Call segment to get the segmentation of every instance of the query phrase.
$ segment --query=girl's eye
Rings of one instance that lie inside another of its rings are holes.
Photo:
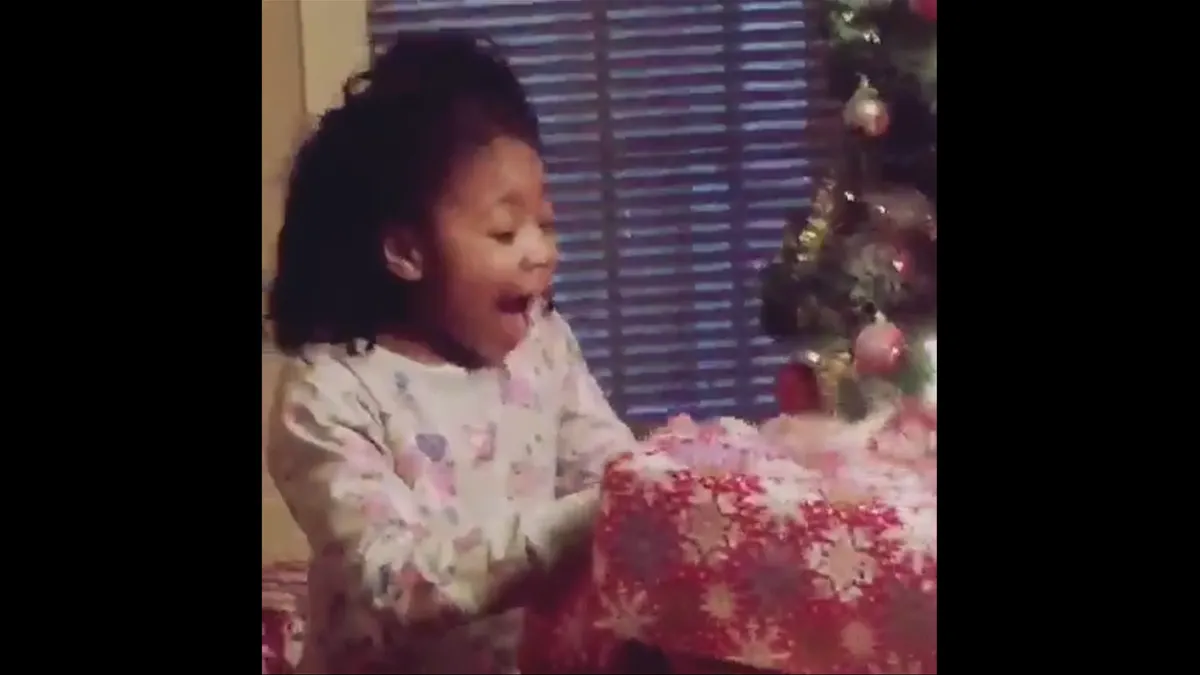
[[[509,231],[504,232],[496,232],[491,234],[491,237],[496,241],[502,244],[512,244],[515,240],[515,232]]]

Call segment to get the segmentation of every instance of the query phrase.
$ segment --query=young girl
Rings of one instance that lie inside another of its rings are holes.
[[[375,66],[346,84],[344,105],[327,113],[295,158],[278,247],[278,270],[269,303],[278,346],[292,357],[277,394],[268,451],[270,473],[311,545],[309,628],[301,670],[314,673],[516,673],[513,658],[520,627],[517,608],[531,598],[550,568],[586,541],[597,503],[593,484],[606,457],[633,448],[634,438],[603,398],[566,323],[547,301],[558,253],[539,148],[538,122],[517,79],[490,43],[468,35],[440,32],[403,34]]]

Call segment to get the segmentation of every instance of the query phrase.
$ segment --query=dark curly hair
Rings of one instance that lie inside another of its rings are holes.
[[[327,112],[296,154],[289,179],[282,226],[277,245],[277,269],[269,294],[268,316],[274,323],[274,340],[282,352],[294,354],[313,343],[343,344],[353,353],[364,342],[368,350],[387,329],[408,318],[410,285],[394,276],[387,267],[382,244],[387,229],[429,227],[434,206],[458,162],[500,136],[511,136],[540,149],[538,122],[525,91],[494,43],[477,35],[458,31],[403,32],[370,69],[351,78],[343,88],[344,104]]]

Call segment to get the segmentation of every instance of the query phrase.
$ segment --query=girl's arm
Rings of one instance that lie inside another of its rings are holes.
[[[587,366],[577,341],[566,321],[556,312],[550,316],[549,326],[565,369],[559,436],[559,494],[568,494],[599,484],[606,460],[620,453],[636,451],[637,442],[629,427],[617,417]]]
[[[503,607],[498,606],[535,564],[550,564],[595,515],[595,493],[581,493],[558,500],[539,512],[513,512],[506,500],[488,522],[460,524],[452,528],[443,519],[431,520],[420,509],[411,489],[394,470],[390,452],[381,444],[382,426],[362,402],[355,375],[337,363],[326,363],[289,382],[280,393],[268,457],[272,477],[309,542],[322,570],[332,568],[342,579],[349,597],[368,598],[372,608],[410,626],[459,621]]]

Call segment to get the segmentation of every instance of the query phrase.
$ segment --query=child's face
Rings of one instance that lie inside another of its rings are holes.
[[[489,363],[499,363],[525,336],[531,323],[530,311],[550,286],[558,256],[551,205],[546,194],[544,168],[536,150],[521,141],[503,136],[477,152],[459,171],[435,211],[436,219],[433,248],[437,260],[435,281],[441,306],[432,308],[442,329],[460,344],[470,349]]]

